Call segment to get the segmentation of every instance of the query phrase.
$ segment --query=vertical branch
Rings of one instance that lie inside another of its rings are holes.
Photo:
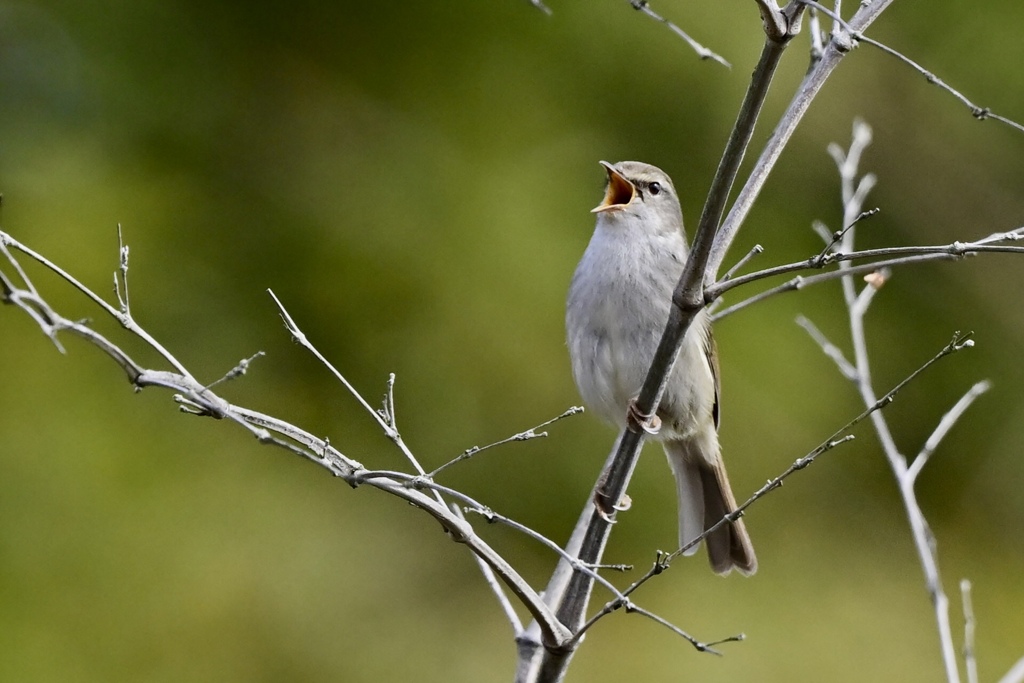
[[[910,467],[905,456],[899,451],[885,417],[879,410],[871,414],[871,421],[891,469],[897,481],[935,615],[943,660],[948,683],[960,683],[960,675],[949,617],[949,601],[944,591],[939,571],[936,542],[917,500],[914,486],[917,474],[938,441],[930,438],[918,459],[920,466]],[[884,280],[871,281],[858,293],[850,262],[841,262],[843,296],[848,310],[850,331],[854,352],[855,383],[865,405],[874,405],[878,399],[872,386],[864,320],[871,301]],[[842,250],[848,252],[854,249],[855,229],[854,224],[862,212],[863,202],[873,181],[867,176],[857,179],[857,170],[862,152],[871,143],[870,127],[859,121],[854,124],[853,141],[847,154],[835,148],[830,150],[837,164],[841,178],[843,205],[843,223]],[[972,399],[962,399],[951,412],[955,417],[941,420],[936,432],[939,439]],[[950,347],[954,351],[973,345],[971,339],[956,337]],[[979,387],[969,392],[970,397],[985,389]]]

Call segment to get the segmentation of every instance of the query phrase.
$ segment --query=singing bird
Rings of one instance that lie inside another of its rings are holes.
[[[568,296],[566,316],[567,340],[575,382],[584,402],[601,417],[625,430],[628,413],[642,386],[669,317],[672,293],[683,271],[689,250],[684,232],[680,203],[671,179],[659,168],[640,162],[626,161],[613,164],[602,162],[608,176],[604,199],[593,211],[597,215],[594,233],[573,277]],[[654,421],[661,426],[648,437],[661,441],[677,484],[680,548],[737,508],[723,462],[718,437],[719,409],[719,373],[716,349],[708,316],[704,309],[698,313],[687,332]],[[706,538],[710,566],[716,573],[727,574],[734,568],[746,576],[755,572],[758,564],[742,519],[721,526]],[[694,554],[700,546],[696,545],[685,554]]]

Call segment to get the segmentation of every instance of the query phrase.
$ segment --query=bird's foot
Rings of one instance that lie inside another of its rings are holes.
[[[637,408],[636,399],[632,399],[629,403],[627,411],[627,425],[630,430],[634,432],[642,431],[649,435],[655,435],[660,431],[661,425],[661,419],[655,414],[644,414]]]
[[[632,504],[631,498],[625,494],[615,503],[613,503],[599,491],[594,497],[595,507],[597,512],[601,518],[610,524],[615,524],[614,516],[615,512],[629,510]]]

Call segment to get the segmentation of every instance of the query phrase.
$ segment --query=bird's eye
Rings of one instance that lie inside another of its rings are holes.
[[[648,190],[651,195],[657,195],[661,193],[663,189],[660,183],[656,182],[651,182],[648,186]]]

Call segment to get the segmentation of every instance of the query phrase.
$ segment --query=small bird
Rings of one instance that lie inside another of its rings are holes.
[[[597,216],[595,231],[573,277],[568,296],[566,316],[567,342],[575,381],[584,402],[600,416],[624,430],[669,318],[672,294],[684,268],[689,249],[684,232],[680,202],[670,178],[655,166],[631,160],[612,164],[602,161],[608,177],[604,199],[593,211]],[[719,374],[717,353],[706,311],[699,311],[686,335],[653,423],[660,425],[650,437],[662,442],[677,483],[680,548],[737,507],[720,452],[717,429],[719,420]],[[742,519],[720,527],[706,538],[710,564],[714,572],[727,575],[734,568],[746,576],[755,572],[758,564]],[[698,551],[696,544],[686,555]]]

